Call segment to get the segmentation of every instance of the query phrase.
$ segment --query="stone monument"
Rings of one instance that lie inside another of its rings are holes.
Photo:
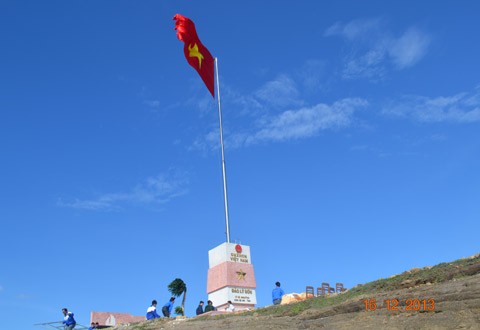
[[[236,311],[248,309],[253,309],[256,303],[256,284],[253,266],[251,262],[250,247],[245,245],[230,243],[224,243],[209,251],[209,267],[207,281],[207,287],[208,299],[212,301],[214,306],[216,306],[218,311],[224,311],[229,300],[233,303]]]

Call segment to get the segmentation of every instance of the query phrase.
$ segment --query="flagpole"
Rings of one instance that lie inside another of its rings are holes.
[[[215,58],[215,66],[217,87],[217,91],[218,109],[219,115],[220,137],[221,150],[222,162],[223,186],[224,198],[225,220],[226,224],[226,235],[227,243],[230,243],[229,215],[228,208],[227,186],[226,175],[225,155],[224,151],[223,134],[222,115],[221,111],[220,88],[219,84],[218,65],[218,60],[219,59]]]

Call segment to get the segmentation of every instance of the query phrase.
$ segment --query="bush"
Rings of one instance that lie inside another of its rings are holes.
[[[176,306],[174,310],[174,311],[176,315],[184,316],[184,312],[182,306]]]

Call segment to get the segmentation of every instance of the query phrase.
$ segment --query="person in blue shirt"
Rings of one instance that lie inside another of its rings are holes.
[[[278,305],[281,303],[283,295],[285,294],[283,290],[282,290],[280,286],[281,286],[280,282],[276,282],[276,287],[273,289],[272,294],[272,300],[274,305]]]
[[[165,317],[170,317],[171,312],[173,307],[173,304],[175,300],[175,297],[171,297],[169,301],[162,307],[162,312]]]
[[[91,326],[87,329],[90,330],[96,330],[97,328],[94,322],[91,322]]]
[[[69,312],[67,308],[63,308],[62,311],[62,312],[64,316],[64,321],[62,322],[64,325],[64,330],[71,330],[75,328],[76,322],[74,318],[74,313],[70,312]]]
[[[153,300],[151,305],[147,310],[146,319],[149,320],[157,318],[160,318],[160,314],[159,316],[156,311],[157,301],[155,300]]]

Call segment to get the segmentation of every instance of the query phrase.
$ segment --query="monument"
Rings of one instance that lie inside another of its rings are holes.
[[[249,309],[253,309],[256,303],[256,284],[253,266],[251,262],[250,247],[245,245],[226,242],[216,247],[209,251],[209,267],[207,279],[207,289],[208,299],[212,301],[214,306],[216,306],[218,311],[224,311],[228,301],[232,301],[236,311]]]
[[[193,21],[183,15],[177,14],[174,17],[178,40],[184,41],[184,53],[188,63],[197,70],[213,97],[215,97],[215,80],[216,82],[219,119],[219,125],[224,201],[226,232],[226,242],[209,251],[209,266],[207,284],[207,291],[209,299],[219,311],[224,310],[228,301],[232,302],[237,310],[253,308],[256,303],[255,289],[256,285],[253,269],[250,258],[250,246],[230,243],[230,237],[226,172],[222,117],[220,97],[220,89],[218,69],[218,58],[212,56],[206,47],[202,45],[198,37]],[[191,51],[195,48],[195,52]]]

